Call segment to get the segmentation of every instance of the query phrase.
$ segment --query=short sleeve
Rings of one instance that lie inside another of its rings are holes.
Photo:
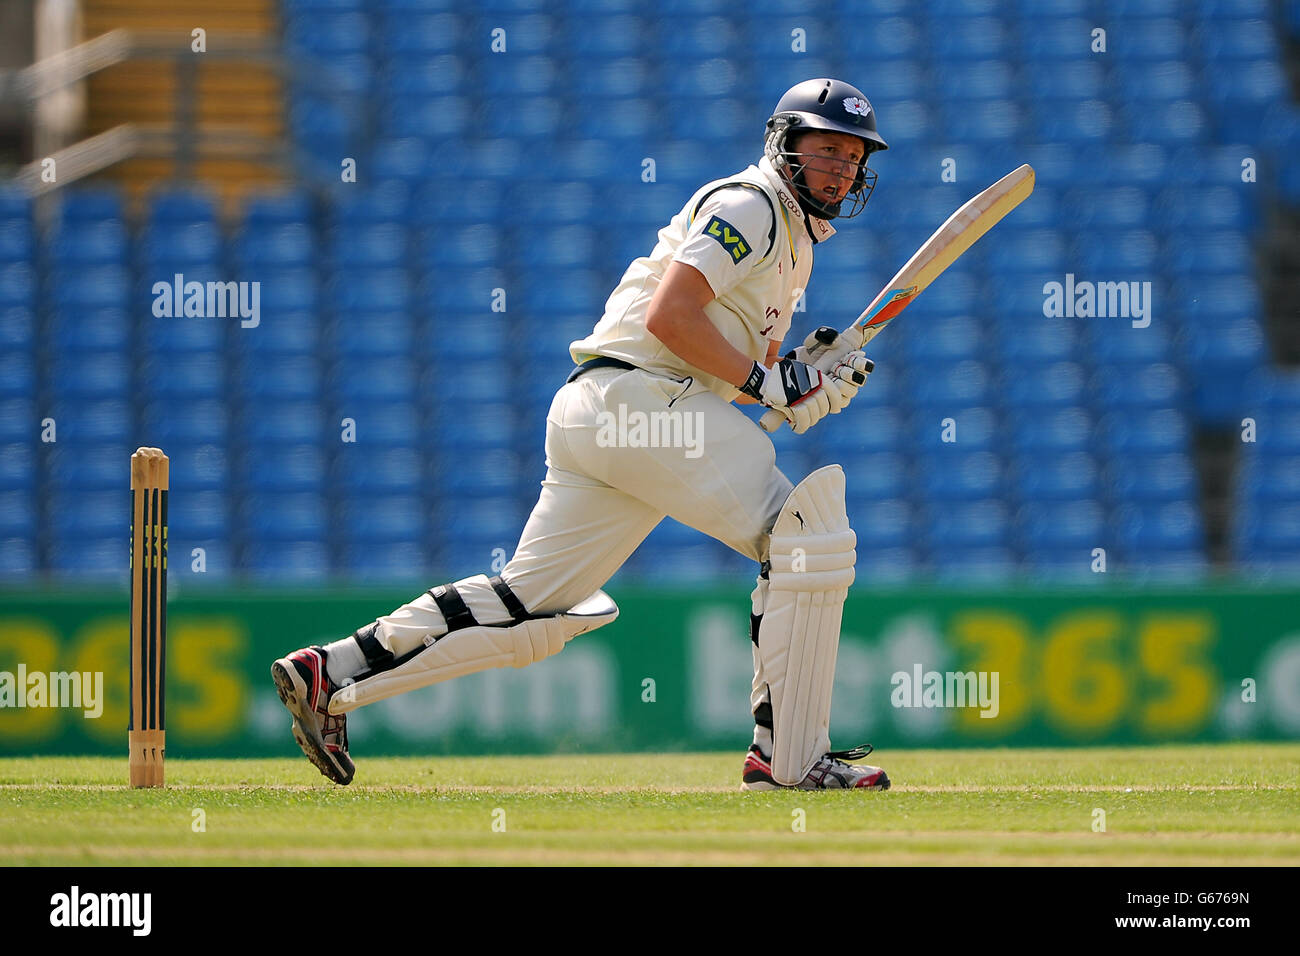
[[[722,189],[707,197],[688,226],[687,236],[673,256],[673,261],[682,262],[699,270],[709,283],[716,297],[720,297],[735,287],[749,275],[766,252],[769,235],[773,225],[772,207],[765,195],[753,189],[737,187]]]

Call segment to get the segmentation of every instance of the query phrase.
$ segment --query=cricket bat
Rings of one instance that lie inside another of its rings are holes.
[[[1032,193],[1035,182],[1034,169],[1025,163],[959,207],[940,228],[936,230],[871,302],[854,323],[840,334],[857,349],[862,348],[983,235]],[[773,432],[786,420],[785,414],[770,408],[759,420],[764,431]]]

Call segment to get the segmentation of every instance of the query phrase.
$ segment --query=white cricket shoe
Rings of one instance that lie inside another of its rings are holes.
[[[770,761],[756,744],[750,746],[743,768],[741,790],[799,789],[804,790],[829,789],[859,789],[888,790],[891,784],[883,768],[865,765],[851,765],[844,761],[863,759],[871,753],[871,746],[845,751],[832,751],[822,756],[799,784],[788,787],[776,782],[772,775]]]
[[[321,648],[313,646],[296,651],[274,662],[271,671],[279,697],[293,717],[292,728],[294,737],[305,755],[326,777],[338,784],[347,785],[353,779],[355,768],[348,751],[345,715],[333,715],[328,712],[329,699],[337,689],[326,672],[324,653]]]

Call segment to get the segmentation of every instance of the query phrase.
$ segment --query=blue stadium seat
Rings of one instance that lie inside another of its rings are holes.
[[[1250,402],[1269,409],[1286,410],[1300,410],[1300,374],[1294,370],[1270,367],[1251,377],[1247,383],[1247,397]]]
[[[28,537],[7,537],[0,540],[0,580],[12,579],[16,580],[31,577],[39,569],[35,539]],[[3,524],[3,505],[0,503],[0,524]]]
[[[1025,77],[1035,99],[1050,101],[1071,101],[1108,98],[1107,75],[1097,57],[1086,59],[1072,59],[1061,61],[1034,61],[1027,65]]]
[[[1024,31],[1021,37],[1020,53],[1023,58],[1031,63],[1045,61],[1049,63],[1073,59],[1085,59],[1094,55],[1091,51],[1092,38],[1091,32],[1095,25],[1091,20],[1066,16],[1052,19],[1045,18],[1034,23],[1034,29]]]
[[[32,394],[28,393],[19,396],[6,398],[0,395],[0,442],[15,442],[32,440],[40,427],[40,417],[36,413],[36,409]]]
[[[401,140],[414,139],[424,142],[427,149],[439,146],[449,138],[468,134],[477,127],[477,115],[472,109],[472,104],[463,98],[450,96],[432,98],[421,95],[393,94],[379,116],[383,132],[392,139]],[[479,175],[470,164],[457,171],[467,176]],[[444,165],[445,153],[440,159],[440,166]],[[396,178],[406,178],[407,174],[399,174]],[[393,168],[391,159],[386,167]]]
[[[161,448],[180,442],[225,444],[229,429],[229,415],[223,402],[212,400],[187,401],[173,401],[155,402],[145,405],[140,416],[140,433],[146,435]]]
[[[243,220],[246,230],[261,227],[310,223],[314,217],[313,202],[309,193],[303,190],[279,190],[271,192],[254,192],[244,200]]]
[[[345,411],[352,403],[413,401],[417,392],[418,372],[414,362],[406,355],[378,358],[366,355],[345,354],[331,367],[326,391]]]
[[[349,12],[315,12],[309,16],[291,16],[286,19],[284,34],[285,45],[290,53],[308,55],[324,59],[366,52],[370,21],[364,14]]]
[[[1265,506],[1300,501],[1300,454],[1273,454],[1264,448],[1255,453],[1246,455],[1239,471],[1237,493],[1242,500],[1257,502]]]
[[[581,333],[585,334],[600,316],[603,305],[609,294],[608,279],[603,275],[587,269],[560,269],[546,270],[526,268],[519,271],[517,296],[521,296],[526,313],[536,316],[566,314],[582,327]],[[548,321],[547,328],[554,328]]]
[[[1181,408],[1185,404],[1184,383],[1176,368],[1166,363],[1156,363],[1139,367],[1105,366],[1098,368],[1092,379],[1092,395],[1095,406],[1100,410],[1136,408]]]
[[[1022,321],[1017,317],[1010,328],[998,327],[999,334],[993,337],[1005,368],[1014,369],[1026,365],[1037,365],[1069,360],[1075,357],[1079,341],[1078,323],[1072,320],[1040,317],[1029,322]]]
[[[1157,503],[1125,504],[1116,509],[1114,520],[1117,539],[1125,555],[1136,555],[1164,551],[1190,551],[1204,548],[1204,529],[1197,500],[1191,499]]]
[[[130,498],[123,488],[126,482],[122,482],[117,489],[97,489],[70,487],[52,489],[48,495],[48,524],[51,536],[56,540],[66,542],[77,539],[117,536],[119,544],[119,562],[125,557],[126,527],[130,525],[125,513]],[[129,459],[119,459],[120,472],[127,472]]]
[[[1200,82],[1192,64],[1181,60],[1169,60],[1139,61],[1125,60],[1116,65],[1116,87],[1122,103],[1145,103],[1148,108],[1160,108],[1167,103],[1180,100],[1201,100]]]
[[[116,308],[99,308],[92,310],[81,310],[64,307],[54,310],[46,325],[46,339],[58,354],[74,354],[84,352],[126,352],[130,347],[134,322],[125,310]],[[176,323],[172,320],[165,320],[171,324],[187,326],[194,322]]]
[[[363,448],[386,447],[411,447],[419,444],[421,432],[421,417],[419,408],[415,403],[406,401],[364,401],[353,399],[340,399],[336,409],[335,420],[340,421],[345,417],[354,419],[356,444]]]
[[[845,452],[842,456],[847,480],[846,497],[853,502],[906,497],[909,491],[908,469],[903,455],[891,452],[879,452],[862,454]],[[779,465],[784,469],[786,463]]]
[[[975,99],[1004,99],[1014,97],[1019,92],[1014,71],[1010,63],[1002,59],[941,61],[936,63],[932,74],[936,91],[946,103],[953,103]],[[913,95],[919,84],[914,82],[906,95]],[[874,83],[868,95],[877,96]]]
[[[67,357],[57,357],[52,364],[50,384],[54,395],[63,398],[98,399],[116,399],[125,397],[130,393],[131,379],[131,364],[125,355],[118,353],[103,353],[78,356],[75,360]],[[0,374],[0,380],[19,381],[21,372],[15,368],[11,374]]]
[[[150,196],[148,201],[147,220],[154,225],[165,223],[183,224],[192,223],[216,223],[216,201],[214,196],[209,190],[189,187],[176,189],[166,189],[156,192]]]
[[[1032,413],[1012,412],[1010,416],[1010,439],[1013,449],[1020,453],[1063,453],[1089,450],[1092,442],[1094,425],[1092,418],[1084,408],[1074,407]]]
[[[256,351],[268,355],[311,355],[316,351],[321,335],[321,321],[311,312],[295,311],[266,310],[260,324],[254,329],[241,329],[234,337],[236,354]]]
[[[903,498],[858,501],[850,511],[850,522],[857,535],[859,553],[871,553],[877,549],[913,547],[915,538],[912,506]]]
[[[31,260],[35,247],[34,229],[28,219],[0,219],[0,263],[5,263]]]
[[[1035,102],[1033,112],[1033,131],[1037,138],[1052,143],[1061,143],[1073,151],[1088,145],[1108,143],[1115,125],[1115,118],[1107,101],[1099,99],[1088,100],[1046,101]]]
[[[387,541],[378,547],[369,542],[345,544],[341,566],[337,569],[350,580],[381,582],[389,586],[395,581],[425,581],[429,575],[429,552],[423,541]]]
[[[205,490],[187,489],[184,494],[173,494],[169,496],[168,514],[169,536],[182,539],[227,539],[231,529],[230,504],[231,500],[226,490]]]
[[[429,56],[422,53],[412,56],[397,56],[389,58],[378,87],[380,94],[388,98],[454,96],[459,95],[471,79],[471,61],[468,57],[446,54]],[[500,85],[495,75],[504,74],[517,82],[534,83],[532,71],[545,70],[547,61],[528,58],[524,61],[502,58],[502,62],[486,74],[483,90],[494,95],[510,91]],[[525,88],[518,91],[523,94],[545,92],[536,88]],[[526,62],[527,68],[521,67],[521,62]]]
[[[415,333],[413,320],[405,312],[341,315],[327,326],[327,340],[331,345],[336,355],[344,357],[404,357],[410,354],[414,346]]]
[[[134,417],[132,404],[124,399],[96,400],[83,400],[59,401],[48,410],[49,416],[55,420],[59,442],[70,442],[79,446],[83,443],[126,442],[134,432]]]
[[[148,272],[165,271],[170,267],[183,268],[192,265],[216,266],[222,254],[222,238],[215,224],[210,222],[180,223],[166,221],[150,226],[141,239],[141,254]]]
[[[510,282],[504,269],[493,268],[473,270],[461,273],[455,282],[448,282],[436,276],[426,284],[427,288],[421,298],[431,302],[437,315],[450,314],[484,315],[492,314],[496,288],[505,290],[504,306],[507,310],[522,292],[521,285],[516,275]]]
[[[584,109],[568,119],[572,119],[572,127],[566,125],[566,129],[572,129],[573,135],[597,140],[608,141],[612,144],[649,142],[661,126],[656,101],[651,98],[599,98],[583,105]]]
[[[327,258],[336,268],[357,269],[378,269],[400,267],[405,264],[407,253],[407,233],[405,227],[396,223],[373,223],[342,226],[332,229],[327,238]]]
[[[989,404],[993,396],[991,377],[987,366],[980,361],[966,360],[950,366],[936,366],[923,370],[909,370],[904,377],[912,401],[919,406],[958,408]]]
[[[29,494],[34,493],[36,478],[36,460],[32,444],[28,442],[0,444],[0,491],[24,490]]]
[[[302,222],[251,224],[236,237],[234,244],[235,259],[243,269],[260,272],[264,269],[286,269],[298,267],[309,268],[315,265],[314,235],[310,227]]]
[[[1198,234],[1194,242],[1189,237],[1175,236],[1167,245],[1166,265],[1171,271],[1198,278],[1210,274],[1238,275],[1253,271],[1253,252],[1241,232],[1233,230]]]
[[[127,270],[119,266],[93,266],[82,268],[51,270],[50,281],[55,305],[83,309],[108,307],[123,308],[128,306],[130,298],[130,276]],[[0,269],[0,287],[9,285],[12,277],[3,275],[4,270]]]
[[[119,220],[68,223],[55,231],[50,239],[50,256],[64,267],[123,264],[126,260],[128,244],[125,225]]]
[[[33,348],[35,340],[35,315],[33,310],[18,305],[0,310],[0,352],[9,351],[26,351]]]
[[[30,538],[34,536],[38,521],[35,497],[26,489],[0,491],[0,539],[11,539],[17,537]]]
[[[932,556],[930,564],[935,579],[940,582],[987,585],[1006,582],[1018,573],[1017,561],[1012,548],[996,547],[945,548]]]
[[[436,409],[430,419],[431,433],[427,447],[445,449],[450,453],[456,450],[493,447],[514,448],[514,412],[511,405],[504,403],[463,405],[454,401],[447,401]]]
[[[326,463],[322,448],[316,445],[286,445],[264,444],[257,446],[247,446],[236,459],[237,479],[250,491],[317,491],[325,485]]]
[[[398,268],[364,269],[350,265],[337,270],[327,284],[326,297],[334,310],[345,315],[358,312],[398,312],[410,310],[412,302],[412,291],[409,277],[406,271]]]
[[[1026,365],[1004,369],[998,395],[1004,407],[1010,409],[1021,409],[1032,412],[1048,408],[1072,407],[1083,404],[1086,398],[1086,378],[1082,366],[1074,362],[1057,362],[1045,365]]]
[[[432,458],[434,472],[439,496],[459,498],[493,497],[513,494],[520,490],[521,458],[517,450],[506,447],[482,450],[473,454],[462,455],[458,453],[444,456],[435,448]]]
[[[923,532],[931,557],[937,557],[951,550],[998,547],[1006,546],[1010,538],[1010,517],[1005,502],[994,498],[964,501],[939,501],[924,509]]]
[[[924,497],[932,501],[951,502],[961,500],[974,500],[998,497],[1003,489],[1003,465],[997,454],[988,451],[968,452],[951,445],[949,452],[931,451],[917,457],[917,486]]]
[[[423,462],[418,451],[412,448],[385,448],[348,446],[344,454],[339,460],[335,480],[339,489],[352,494],[373,493],[418,495],[424,490],[425,482]]]
[[[25,191],[18,187],[6,185],[0,187],[0,221],[11,220],[22,220],[31,221],[32,211],[32,201]]]
[[[276,542],[312,540],[325,541],[340,515],[333,509],[328,509],[325,497],[313,492],[253,491],[239,496],[240,522],[241,531],[252,540]]]
[[[498,225],[484,223],[460,225],[448,231],[431,229],[416,243],[416,260],[429,274],[431,281],[439,282],[445,269],[475,269],[505,265],[510,243],[505,231]]]
[[[83,223],[106,220],[125,220],[125,211],[122,191],[112,187],[86,187],[69,189],[61,192],[62,203],[57,217],[64,223]]]
[[[1195,468],[1188,453],[1175,452],[1162,454],[1137,454],[1111,457],[1106,470],[1107,493],[1112,500],[1118,502],[1156,502],[1176,500],[1194,500],[1199,493],[1199,484]]]
[[[314,399],[320,394],[321,372],[318,362],[308,356],[294,355],[261,355],[253,352],[234,365],[233,383],[236,392],[255,404],[260,404],[269,399],[301,400]]]
[[[22,308],[29,311],[36,306],[36,279],[28,263],[11,263],[9,264],[0,264],[0,308]]]
[[[436,511],[430,516],[431,522],[440,529],[444,539],[455,544],[457,553],[473,556],[475,566],[480,567],[489,560],[493,549],[501,546],[510,554],[519,537],[524,517],[519,499],[507,496],[495,498],[489,497],[478,498],[438,499]]]
[[[1082,354],[1087,354],[1097,368],[1144,365],[1169,361],[1172,353],[1169,334],[1162,325],[1153,324],[1145,328],[1133,328],[1130,322],[1105,325],[1089,325]]]
[[[1208,65],[1216,68],[1228,61],[1265,61],[1276,66],[1282,59],[1273,24],[1267,19],[1216,19],[1202,24],[1196,35],[1200,51]]]
[[[507,140],[519,139],[525,141],[547,140],[556,136],[562,128],[567,128],[571,117],[565,99],[554,96],[511,97],[512,110],[488,110],[479,117],[479,123],[485,135]]]
[[[1185,452],[1189,446],[1190,437],[1187,419],[1181,412],[1171,409],[1129,409],[1119,413],[1111,413],[1103,417],[1099,425],[1099,434],[1104,448],[1114,457],[1143,453]]]
[[[1022,548],[1027,552],[1050,552],[1059,553],[1067,549],[1077,550],[1082,557],[1094,547],[1107,547],[1109,541],[1103,508],[1095,500],[1083,499],[1072,501],[1028,502],[1022,506],[1016,516],[1017,535]]]
[[[499,57],[492,67],[481,74],[481,91],[493,100],[504,98],[521,105],[521,109],[528,109],[523,105],[538,97],[544,97],[569,88],[559,82],[561,75],[565,70],[566,64],[547,55]],[[463,89],[464,85],[446,91],[456,95]],[[428,92],[445,92],[441,90],[432,90]]]
[[[951,454],[954,450],[965,452],[995,450],[1001,436],[1002,422],[992,408],[973,406],[964,408],[940,409],[928,409],[912,416],[909,435],[906,444],[910,447],[932,454]]]
[[[228,492],[230,469],[228,448],[224,445],[210,444],[171,443],[165,450],[169,458],[170,487],[184,492],[201,491]]]
[[[1112,232],[1098,229],[1082,237],[1073,261],[1081,279],[1095,277],[1117,277],[1108,281],[1130,282],[1161,268],[1167,261],[1161,254],[1160,245],[1154,233],[1141,229]]]
[[[415,137],[402,137],[379,142],[374,147],[368,168],[371,176],[377,181],[402,180],[414,186],[437,175],[437,155],[430,149],[428,141]]]
[[[1016,458],[1010,474],[1010,485],[1019,499],[1026,502],[1033,501],[1074,500],[1096,498],[1100,490],[1099,469],[1094,457],[1086,452],[1075,451],[1062,454],[1040,454],[1024,453]]]
[[[119,583],[124,580],[122,559],[123,544],[120,532],[115,535],[102,536],[87,540],[77,537],[71,540],[55,540],[50,547],[50,569],[56,579],[64,579],[70,583],[75,582],[97,581]]]
[[[1198,230],[1239,230],[1251,225],[1252,219],[1240,192],[1234,187],[1218,186],[1207,188],[1174,186],[1161,191],[1152,207],[1151,226],[1167,235],[1175,235],[1185,228],[1194,228]]]
[[[248,577],[260,583],[314,583],[326,580],[330,571],[329,551],[325,544],[319,541],[294,541],[290,542],[255,542],[246,548],[243,568]]]
[[[271,443],[288,444],[321,442],[324,435],[324,413],[319,405],[312,401],[290,401],[286,402],[260,402],[246,409],[240,430],[254,446]]]
[[[317,280],[315,272],[308,268],[296,269],[270,268],[264,269],[258,264],[250,263],[242,275],[247,281],[259,281],[259,303],[264,319],[256,330],[242,329],[236,340],[241,341],[257,336],[274,334],[263,330],[275,325],[278,317],[285,313],[307,313],[315,311],[318,304]]]
[[[372,186],[344,184],[337,187],[333,197],[334,226],[348,228],[379,223],[402,222],[407,218],[411,199],[411,189],[407,184],[395,179]]]
[[[418,9],[390,10],[377,30],[378,46],[389,56],[408,54],[427,56],[459,53],[465,50],[473,22],[454,13],[438,11],[422,11]],[[490,38],[482,38],[482,49],[486,50]]]
[[[157,356],[145,362],[142,372],[143,392],[149,397],[164,399],[219,399],[226,394],[225,369],[220,353],[182,353]]]

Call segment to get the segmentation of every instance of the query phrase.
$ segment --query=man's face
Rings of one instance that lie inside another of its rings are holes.
[[[820,201],[829,205],[841,202],[846,196],[856,177],[858,165],[864,158],[865,148],[862,140],[849,134],[821,131],[810,131],[801,134],[791,151],[799,154],[797,161],[804,163],[804,181],[807,187]]]

